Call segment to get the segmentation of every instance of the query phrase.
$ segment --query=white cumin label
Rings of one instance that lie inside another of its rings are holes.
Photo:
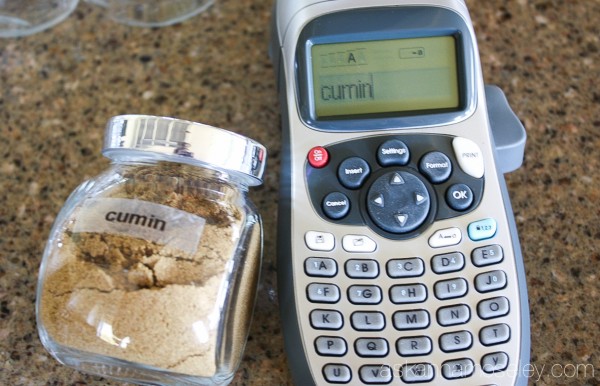
[[[187,253],[192,254],[196,252],[205,223],[205,218],[174,208],[141,200],[120,198],[95,198],[85,200],[77,215],[73,229],[73,233],[103,233],[133,237],[150,241],[182,250]]]

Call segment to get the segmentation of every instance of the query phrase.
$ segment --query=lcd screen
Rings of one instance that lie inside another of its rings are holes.
[[[406,115],[437,111],[448,111],[460,109],[456,47],[456,42],[454,36],[441,36],[439,37],[413,38],[313,45],[311,49],[314,108],[317,119],[341,119],[355,116],[376,114],[385,116]]]

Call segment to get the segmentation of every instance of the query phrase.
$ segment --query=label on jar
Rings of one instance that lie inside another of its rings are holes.
[[[82,232],[114,234],[138,238],[179,249],[193,255],[196,252],[205,223],[205,219],[196,215],[171,207],[140,200],[120,198],[96,198],[86,200],[76,216],[73,232],[78,233]]]

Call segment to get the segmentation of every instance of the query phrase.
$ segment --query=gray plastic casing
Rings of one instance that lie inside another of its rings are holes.
[[[298,157],[305,157],[307,146],[295,148],[298,141],[295,132],[299,124],[314,131],[317,138],[317,131],[328,130],[300,118],[302,108],[297,99],[302,87],[297,85],[304,80],[297,73],[297,38],[302,30],[310,21],[342,9],[351,9],[359,7],[427,6],[449,9],[460,9],[460,13],[470,27],[467,10],[462,1],[426,1],[418,2],[380,1],[359,5],[357,1],[282,1],[277,3],[274,14],[271,53],[278,75],[283,128],[281,183],[279,209],[278,258],[279,297],[286,347],[294,380],[297,385],[318,385],[307,361],[307,355],[314,355],[305,350],[313,344],[304,337],[299,324],[297,297],[295,291],[298,272],[293,263],[297,239],[303,239],[303,234],[294,229],[294,211],[307,209],[298,209],[305,204],[299,198],[298,173],[304,173],[298,166]],[[524,267],[514,219],[507,189],[502,174],[516,169],[522,164],[526,137],[524,128],[510,108],[502,91],[496,87],[479,85],[481,76],[477,57],[473,59],[473,96],[478,101],[474,107],[481,114],[483,100],[488,113],[483,115],[489,123],[492,165],[496,172],[490,173],[486,168],[486,177],[497,176],[497,186],[503,205],[511,245],[518,290],[520,323],[520,352],[515,385],[527,385],[526,367],[529,363],[530,340],[529,333],[529,312]],[[452,130],[440,129],[421,123],[396,128],[396,133],[452,133]],[[382,135],[382,131],[356,133],[349,135],[327,135],[309,142],[320,144],[332,143],[332,139],[339,141],[358,138],[365,135]],[[470,41],[476,54],[476,45],[471,31]],[[463,120],[470,120],[473,113],[466,113]],[[448,126],[436,121],[433,125]],[[460,383],[467,384],[468,378]]]

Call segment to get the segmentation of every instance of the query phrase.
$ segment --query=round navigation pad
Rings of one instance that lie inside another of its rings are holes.
[[[404,171],[392,171],[382,175],[376,179],[369,189],[367,199],[367,210],[373,222],[385,231],[398,234],[411,232],[420,226],[426,219],[431,206],[429,193],[424,183],[415,174]]]

